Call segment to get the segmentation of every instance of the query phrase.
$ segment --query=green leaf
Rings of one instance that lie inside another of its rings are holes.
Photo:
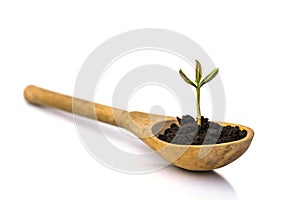
[[[196,87],[196,85],[185,75],[181,69],[180,68],[179,72],[184,81],[193,86]]]
[[[196,61],[196,72],[195,70],[196,74],[196,77],[195,82],[198,83],[199,83],[202,77],[202,68],[200,62],[198,60],[194,60]]]
[[[212,72],[203,79],[200,84],[200,88],[202,86],[213,79],[217,74],[219,70],[218,68],[215,68]]]

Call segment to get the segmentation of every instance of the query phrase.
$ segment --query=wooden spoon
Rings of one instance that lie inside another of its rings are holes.
[[[145,143],[154,150],[164,159],[175,166],[189,170],[200,171],[206,171],[215,169],[226,165],[237,159],[239,157],[247,150],[252,140],[254,133],[252,129],[245,126],[230,123],[218,122],[222,125],[226,125],[239,126],[241,130],[247,130],[247,136],[241,140],[219,144],[201,145],[181,145],[168,143],[158,139],[155,135],[163,131],[173,123],[177,123],[176,117],[163,116],[140,112],[129,112],[115,108],[83,100],[54,92],[30,85],[24,91],[24,96],[27,101],[34,104],[51,107],[70,112],[113,125],[124,128],[132,132]]]

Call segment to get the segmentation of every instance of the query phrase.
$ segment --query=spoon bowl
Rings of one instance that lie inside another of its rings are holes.
[[[219,144],[187,145],[172,144],[163,141],[165,146],[159,146],[158,148],[152,147],[155,150],[166,160],[176,166],[182,168],[189,170],[198,171],[207,171],[222,167],[232,162],[241,156],[248,148],[252,140],[253,136],[253,130],[247,127],[235,124],[230,123],[218,122],[220,125],[225,126],[229,125],[232,126],[239,126],[241,130],[247,130],[247,136],[240,140],[224,143]],[[169,127],[170,121],[165,124],[169,124],[165,128]],[[155,129],[156,123],[153,128]],[[157,132],[153,132],[154,135]],[[163,132],[164,130],[158,131]],[[174,123],[174,121],[170,122]]]
[[[216,122],[223,126],[239,126],[240,129],[248,131],[246,137],[240,140],[225,143],[201,145],[184,145],[168,143],[157,138],[158,134],[162,133],[174,123],[178,124],[176,117],[168,117],[162,116],[139,112],[132,112],[129,113],[132,122],[131,126],[127,128],[137,135],[140,139],[154,150],[166,161],[178,167],[189,170],[196,171],[208,171],[225,166],[240,157],[248,148],[253,138],[254,134],[253,130],[251,128],[237,124],[221,122]]]
[[[230,123],[216,122],[223,126],[229,125],[234,126],[239,126],[240,130],[247,130],[247,136],[240,140],[220,144],[198,145],[184,145],[168,143],[157,138],[156,135],[163,132],[165,129],[169,128],[172,123],[178,123],[175,117],[164,116],[140,112],[129,112],[122,110],[84,100],[61,94],[30,85],[25,88],[24,92],[24,96],[27,101],[33,104],[51,107],[80,115],[126,129],[132,132],[140,139],[149,146],[168,162],[178,167],[195,171],[209,171],[226,165],[237,159],[239,157],[247,150],[253,138],[254,134],[253,130],[248,127]]]

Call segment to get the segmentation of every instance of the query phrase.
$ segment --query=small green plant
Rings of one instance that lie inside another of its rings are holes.
[[[197,114],[197,123],[200,127],[201,125],[201,120],[200,101],[200,88],[205,84],[212,80],[217,74],[219,69],[217,68],[216,68],[209,74],[203,79],[202,78],[202,68],[200,62],[197,60],[195,60],[196,64],[195,74],[196,74],[195,78],[195,82],[191,81],[184,73],[180,68],[179,72],[184,81],[196,88],[196,96]]]

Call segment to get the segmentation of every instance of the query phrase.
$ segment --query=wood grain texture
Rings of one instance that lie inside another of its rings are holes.
[[[24,92],[24,96],[27,101],[33,104],[50,107],[62,110],[73,113],[93,119],[94,119],[113,125],[117,125],[116,119],[120,123],[123,119],[127,119],[128,113],[129,112],[125,111],[107,106],[88,101],[76,98],[44,89],[33,85],[30,85],[25,88]]]
[[[163,116],[140,112],[129,112],[122,110],[84,100],[61,94],[30,85],[24,91],[24,96],[27,101],[34,104],[51,107],[80,115],[106,123],[124,128],[132,132],[146,144],[156,151],[160,156],[173,165],[189,170],[198,171],[207,171],[222,167],[230,163],[240,157],[248,148],[254,136],[254,132],[251,128],[244,126],[230,123],[218,122],[222,125],[226,125],[239,126],[241,130],[247,130],[247,136],[241,140],[225,143],[212,145],[185,145],[171,144],[158,139],[155,135],[163,131],[170,126],[171,123],[177,123],[176,117]]]

